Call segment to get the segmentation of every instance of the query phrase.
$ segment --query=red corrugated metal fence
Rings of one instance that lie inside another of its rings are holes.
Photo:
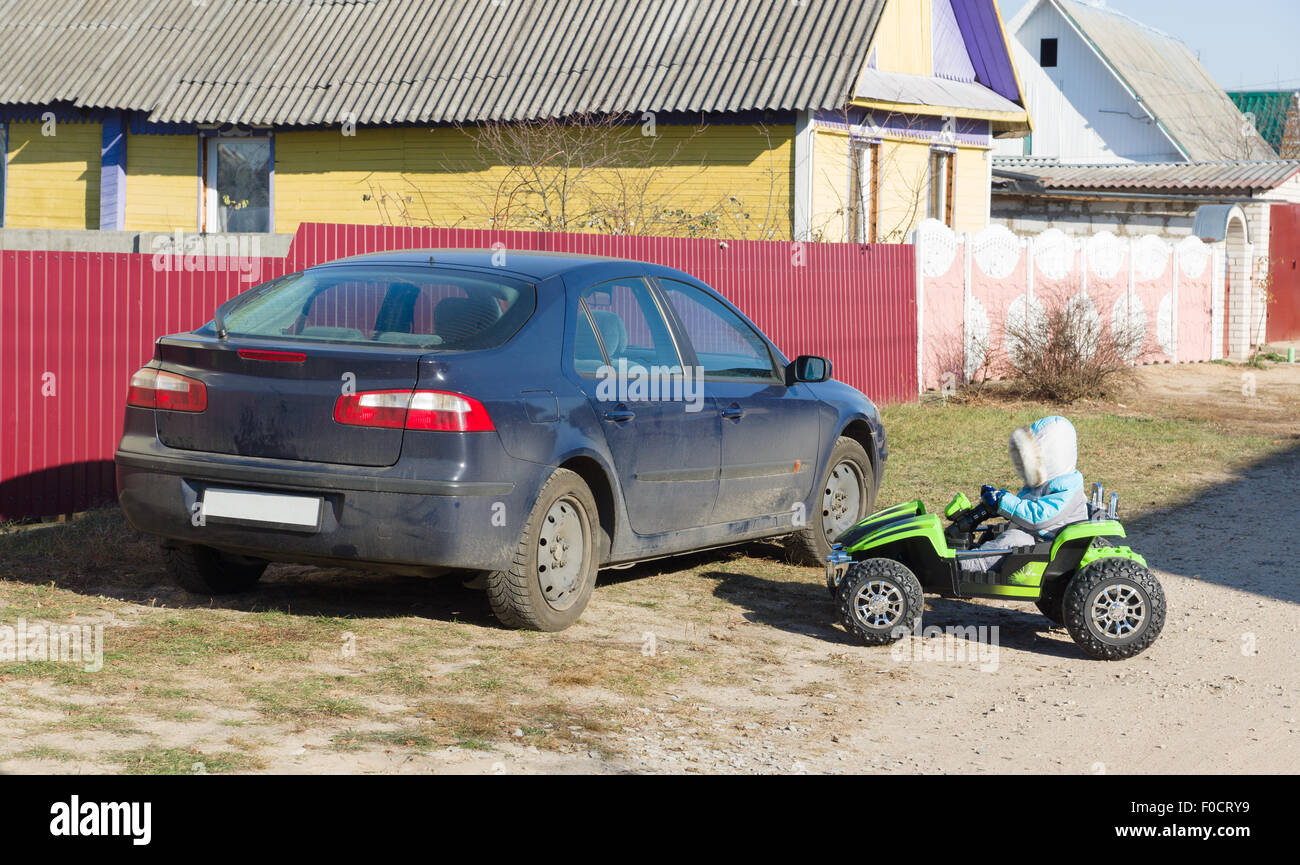
[[[82,252],[0,251],[0,519],[68,513],[115,497],[112,457],[119,435],[128,376],[151,357],[157,336],[193,329],[210,319],[215,306],[257,282],[335,258],[388,249],[458,247],[561,251],[637,259],[678,267],[715,287],[753,318],[787,355],[820,354],[833,360],[835,376],[882,402],[914,400],[917,394],[914,247],[714,240],[307,224],[300,227],[286,258],[227,259]]]

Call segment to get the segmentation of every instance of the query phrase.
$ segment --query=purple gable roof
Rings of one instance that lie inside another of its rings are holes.
[[[932,35],[933,71],[936,76],[967,83],[976,81],[975,72],[959,26],[956,19],[950,0],[932,0]]]
[[[951,5],[961,31],[978,82],[1006,98],[1019,104],[1021,100],[1011,59],[1001,30],[1000,23],[994,0],[951,0]]]

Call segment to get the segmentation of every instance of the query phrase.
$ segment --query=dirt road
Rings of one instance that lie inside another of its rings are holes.
[[[496,627],[478,594],[451,583],[289,566],[273,566],[260,593],[219,604],[196,600],[168,587],[152,560],[72,577],[36,569],[0,586],[0,619],[38,615],[108,623],[106,673],[81,677],[53,669],[0,668],[0,772],[168,771],[589,773],[648,772],[1088,772],[1300,772],[1300,572],[1293,551],[1300,473],[1300,369],[1271,370],[1244,401],[1241,368],[1199,366],[1145,370],[1146,387],[1106,411],[1217,417],[1280,437],[1273,455],[1246,468],[1198,473],[1199,494],[1128,519],[1131,544],[1146,555],[1167,591],[1169,615],[1163,635],[1148,652],[1127,662],[1092,662],[1030,605],[929,599],[926,627],[967,629],[958,637],[924,636],[886,649],[857,646],[838,626],[820,572],[785,564],[780,547],[768,544],[604,573],[584,619],[561,635],[520,634]],[[340,655],[337,641],[355,632],[356,652]]]

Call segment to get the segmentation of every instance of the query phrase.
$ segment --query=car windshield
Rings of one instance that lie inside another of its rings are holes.
[[[250,291],[250,299],[227,313],[224,326],[230,335],[347,343],[374,343],[452,351],[494,348],[508,341],[533,312],[536,304],[535,286],[500,275],[427,267],[357,265],[325,268],[290,275]]]

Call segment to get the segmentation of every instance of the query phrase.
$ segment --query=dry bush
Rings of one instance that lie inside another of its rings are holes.
[[[1080,400],[1106,397],[1132,377],[1134,363],[1141,353],[1145,335],[1141,329],[1115,329],[1104,325],[1091,303],[1077,296],[1045,298],[1040,314],[1029,314],[1018,320],[1008,320],[1005,325],[1008,346],[1007,361],[1016,374],[1018,384],[1026,397],[1067,404]]]
[[[978,403],[993,395],[1001,375],[1006,372],[1005,358],[998,350],[998,340],[994,334],[982,339],[964,334],[960,330],[935,339],[936,344],[929,350],[929,366],[939,372],[938,390],[942,399],[964,404]]]

